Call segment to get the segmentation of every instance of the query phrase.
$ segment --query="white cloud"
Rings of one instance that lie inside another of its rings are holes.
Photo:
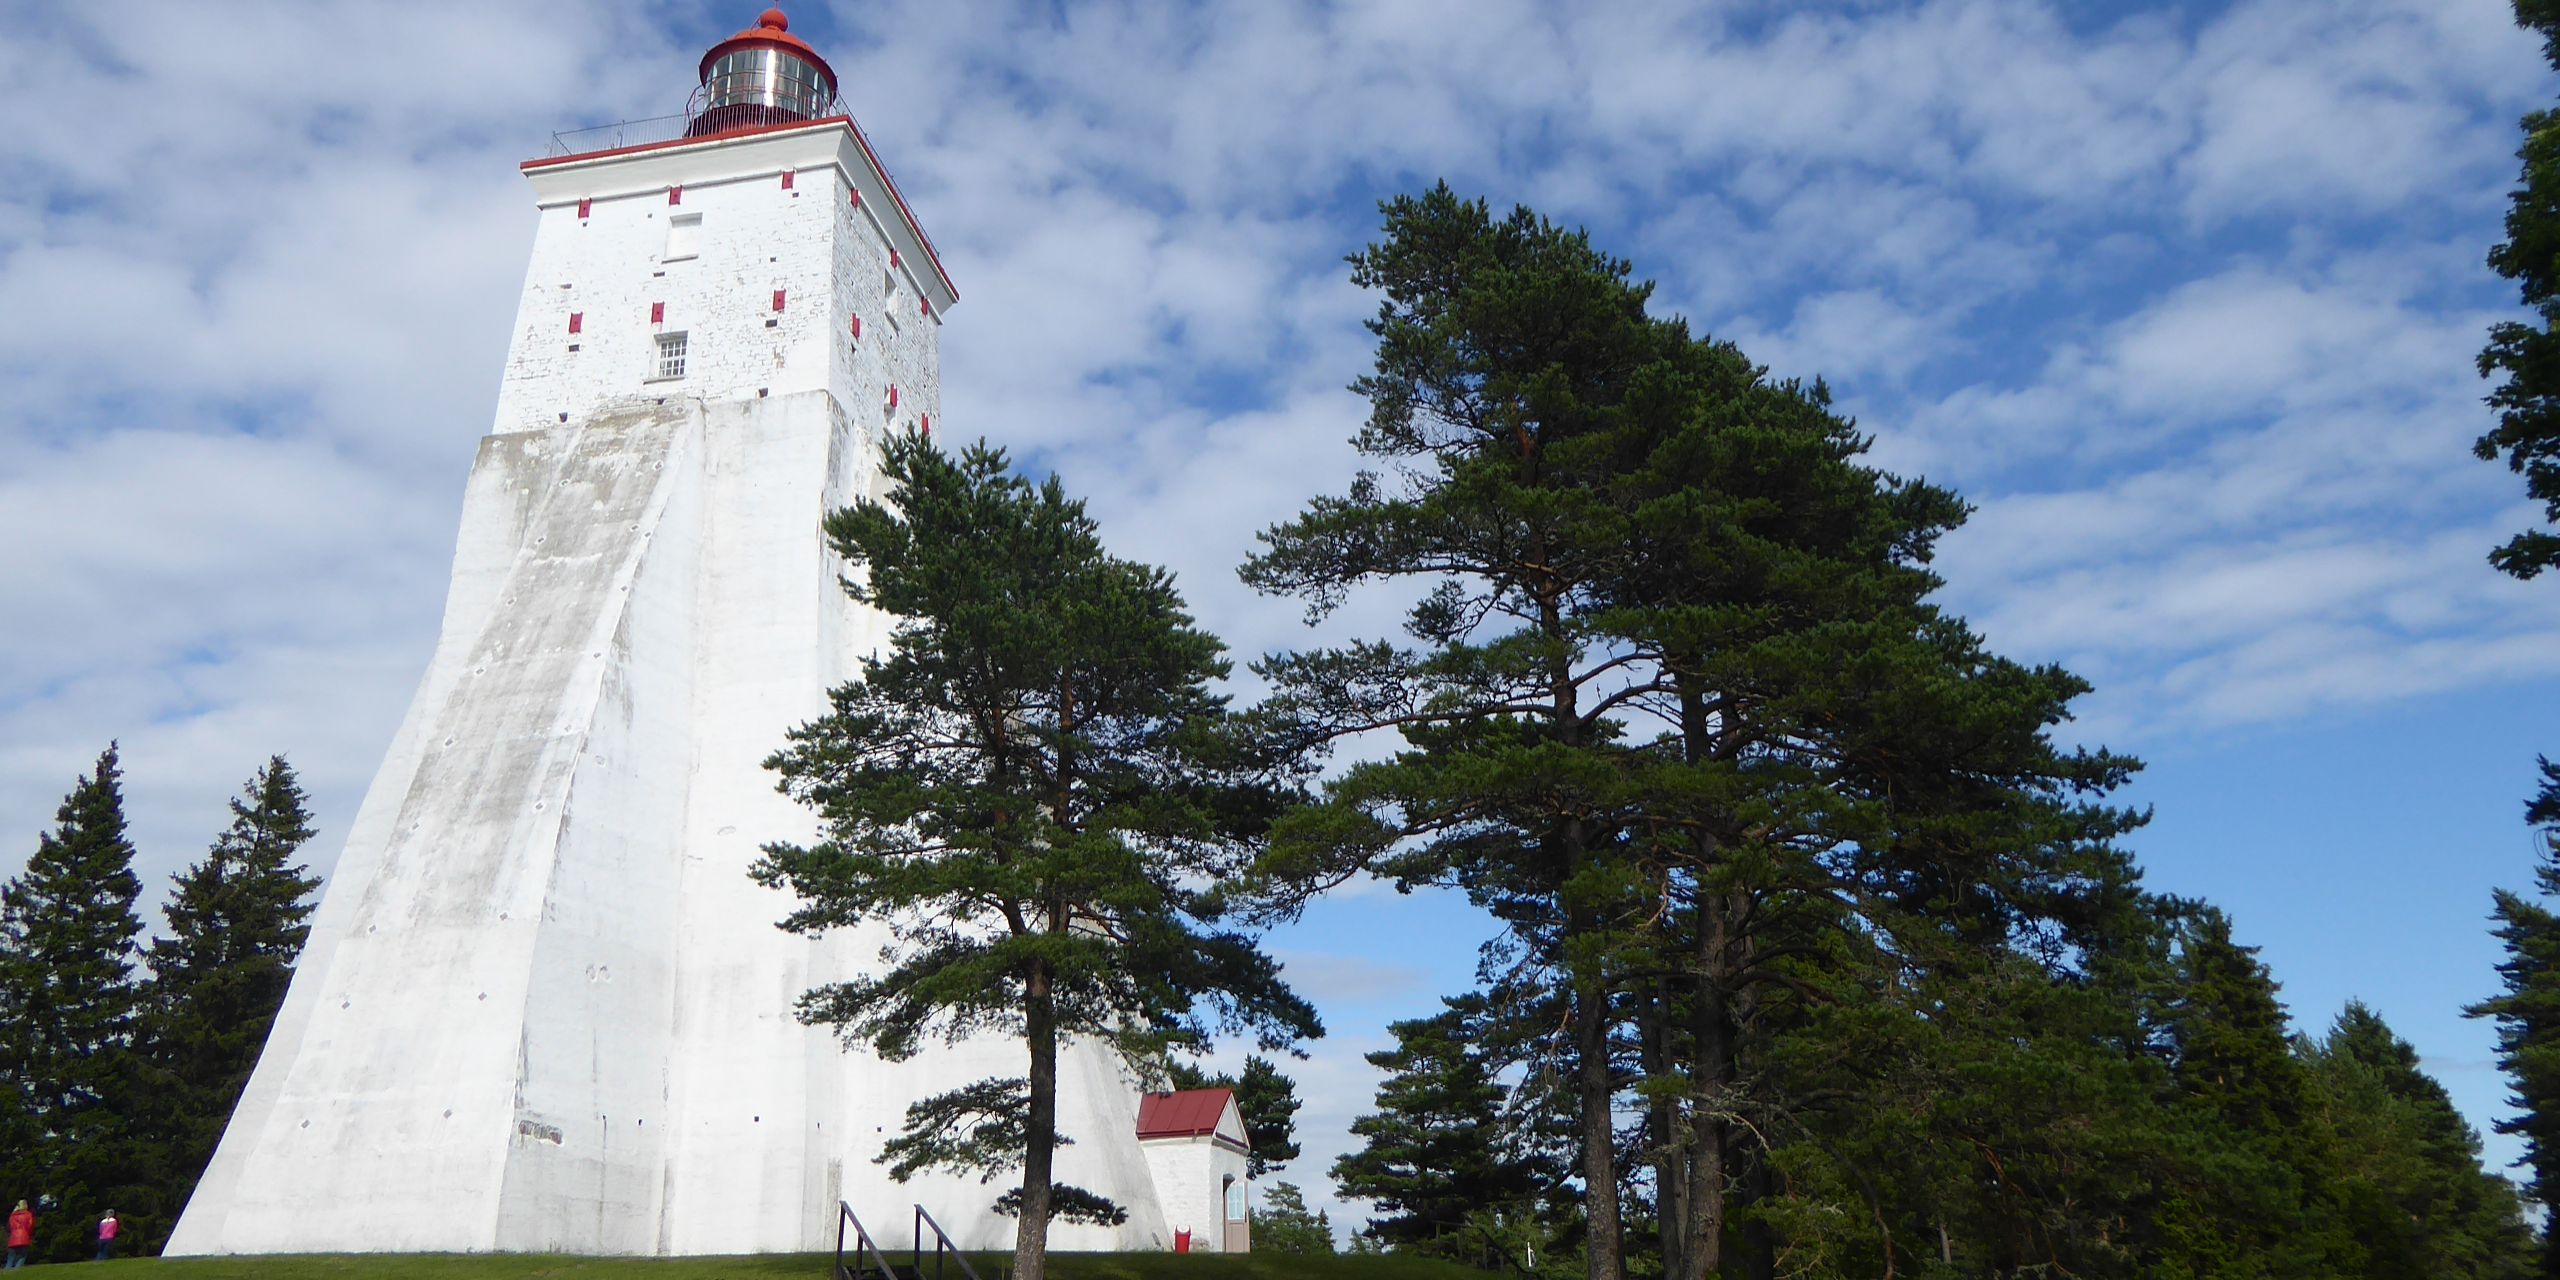
[[[1369,309],[1339,261],[1374,232],[1372,201],[1437,179],[1589,228],[1680,308],[1786,374],[1827,374],[1894,467],[1958,483],[1983,509],[1943,557],[1953,596],[2007,653],[2068,661],[2101,681],[2083,730],[2169,736],[2549,677],[2560,631],[2551,595],[2486,571],[2485,549],[2528,519],[2509,476],[2465,454],[2484,417],[2469,355],[2512,297],[2480,267],[2511,175],[2515,115],[2549,97],[2547,68],[2498,0],[2261,1],[2101,20],[2052,0],[1675,8],[1631,3],[1002,7],[843,1],[829,50],[858,112],[967,292],[944,335],[950,429],[992,436],[1090,496],[1116,549],[1173,565],[1199,614],[1244,657],[1305,640],[1294,604],[1249,595],[1232,576],[1257,531],[1348,478]],[[463,474],[487,418],[530,225],[516,164],[557,127],[675,110],[699,48],[746,18],[669,4],[140,3],[14,13],[0,36],[0,113],[75,126],[19,129],[0,172],[0,603],[0,827],[20,855],[106,738],[123,738],[147,870],[157,879],[202,848],[229,793],[268,752],[288,751],[310,779],[324,828],[342,833],[432,641]],[[1325,1126],[1367,1103],[1359,1036],[1338,1030],[1321,1083]],[[1326,634],[1389,632],[1395,601],[1367,597]]]

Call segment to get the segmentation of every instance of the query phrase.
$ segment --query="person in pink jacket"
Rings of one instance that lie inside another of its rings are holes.
[[[20,1199],[8,1221],[6,1269],[19,1269],[23,1267],[32,1244],[36,1219],[27,1202]]]
[[[117,1236],[120,1230],[120,1223],[114,1211],[110,1208],[100,1221],[97,1228],[97,1249],[95,1260],[102,1261],[109,1260]]]

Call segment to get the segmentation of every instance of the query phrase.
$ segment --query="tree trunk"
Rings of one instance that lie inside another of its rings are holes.
[[[1755,1222],[1745,1225],[1742,1238],[1743,1276],[1748,1280],[1775,1280],[1776,1240],[1765,1222]],[[1773,1191],[1773,1177],[1766,1150],[1756,1152],[1739,1181],[1737,1201],[1746,1208],[1768,1197]]]
[[[1713,960],[1722,931],[1720,917],[1713,928],[1702,928],[1700,947],[1702,965],[1693,1038],[1697,1054],[1697,1102],[1688,1137],[1688,1197],[1680,1229],[1689,1238],[1685,1254],[1693,1266],[1685,1276],[1667,1273],[1667,1280],[1698,1280],[1721,1272],[1732,1125],[1725,1113],[1731,1102],[1728,1090],[1734,1075],[1728,1003]]]
[[[1621,1280],[1624,1271],[1621,1215],[1615,1158],[1612,1107],[1614,1095],[1609,1056],[1608,990],[1601,975],[1592,975],[1574,985],[1582,1161],[1588,1223],[1586,1242],[1587,1280]]]
[[[1696,1085],[1694,1109],[1683,1150],[1687,1162],[1683,1211],[1675,1222],[1665,1202],[1665,1232],[1684,1236],[1685,1273],[1668,1267],[1672,1254],[1666,1249],[1666,1280],[1697,1280],[1721,1274],[1733,1135],[1731,1086],[1738,1075],[1733,1010],[1729,996],[1730,920],[1725,894],[1710,891],[1720,841],[1702,829],[1694,833],[1695,944],[1690,1036]],[[1685,760],[1694,767],[1714,753],[1714,729],[1703,693],[1685,672],[1695,669],[1695,662],[1675,662]]]
[[[1695,1130],[1683,1126],[1680,1099],[1657,1093],[1647,1103],[1649,1160],[1655,1175],[1658,1240],[1665,1280],[1697,1280],[1699,1273],[1691,1268],[1690,1247],[1694,1238],[1689,1228],[1691,1151]],[[1658,978],[1650,984],[1635,1015],[1638,1024],[1641,1068],[1647,1079],[1660,1079],[1675,1073],[1676,1054],[1671,1041],[1675,1007],[1670,980]]]
[[[1056,1136],[1057,1042],[1052,989],[1046,963],[1036,963],[1026,982],[1025,1028],[1030,1060],[1026,1151],[1013,1275],[1018,1280],[1044,1280],[1047,1234],[1051,1212],[1053,1159]]]

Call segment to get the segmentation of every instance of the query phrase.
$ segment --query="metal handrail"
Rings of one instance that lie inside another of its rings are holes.
[[[878,1266],[881,1280],[896,1280],[894,1271],[880,1251],[877,1243],[851,1209],[848,1201],[839,1200],[840,1211],[834,1269],[831,1273],[832,1280],[860,1280],[864,1273],[859,1270],[865,1251]],[[851,1224],[856,1245],[855,1268],[848,1269],[844,1263],[846,1239],[845,1226]]]
[[[633,144],[669,141],[681,137],[691,117],[679,114],[619,121],[552,132],[550,156],[564,156],[611,149]]]
[[[915,1280],[923,1280],[921,1261],[921,1241],[924,1227],[930,1226],[937,1239],[935,1280],[943,1280],[943,1260],[946,1255],[958,1263],[967,1280],[981,1280],[965,1256],[921,1204],[916,1204],[915,1211],[917,1226],[912,1244],[911,1261],[915,1274]]]

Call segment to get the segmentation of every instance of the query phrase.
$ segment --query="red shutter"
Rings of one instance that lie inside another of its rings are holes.
[[[930,415],[919,415],[919,422],[922,435],[929,438],[931,430]]]
[[[668,198],[667,203],[671,206],[680,205],[683,187],[679,185],[668,187]]]
[[[857,314],[853,314],[850,320],[850,330],[853,338],[860,339],[862,332],[862,318]]]
[[[858,186],[849,186],[849,204],[857,207],[861,205],[862,199]]]
[[[650,321],[654,324],[660,324],[664,323],[665,307],[664,301],[651,303],[650,314]]]
[[[899,392],[896,385],[892,384],[889,388],[888,395],[889,407],[894,410],[897,406],[899,398]]]
[[[571,312],[568,318],[567,330],[569,334],[575,335],[582,332],[583,322],[583,312]]]
[[[593,202],[592,198],[582,198],[578,201],[577,210],[577,215],[581,220],[588,219],[591,215]]]
[[[782,189],[789,190],[794,188],[796,170],[785,169],[780,176],[780,185]]]
[[[919,297],[920,315],[930,318],[932,310],[929,298]]]
[[[786,297],[786,289],[775,289],[772,295],[772,310],[779,313],[785,309]]]
[[[892,248],[890,259],[890,265],[893,269],[901,266],[901,261],[899,253],[895,248]]]

